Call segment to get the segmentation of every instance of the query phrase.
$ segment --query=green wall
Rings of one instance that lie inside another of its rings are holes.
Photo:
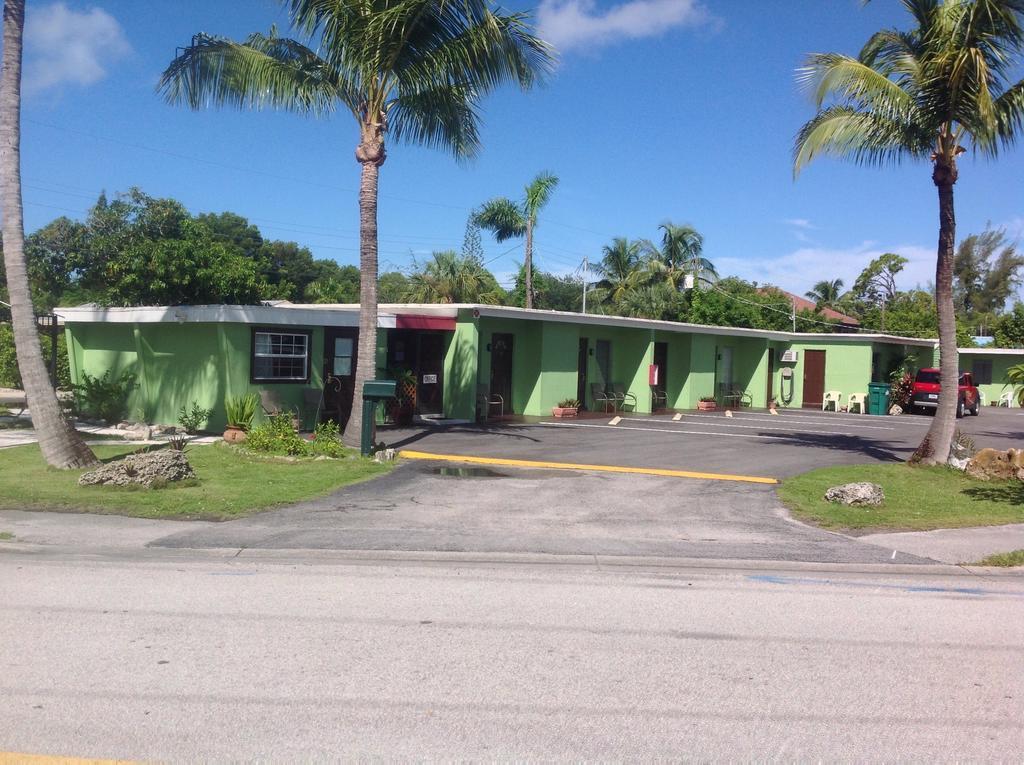
[[[445,359],[443,402],[445,417],[475,421],[479,373],[478,366],[480,358],[477,352],[479,345],[479,328],[477,323],[468,312],[461,312],[454,332],[448,340]]]
[[[842,395],[841,405],[846,405],[848,393],[857,393],[868,394],[868,384],[871,380],[872,346],[870,342],[823,341],[793,343],[788,347],[799,352],[799,359],[797,363],[783,365],[793,368],[794,390],[793,400],[783,405],[794,408],[801,407],[803,403],[803,376],[806,350],[825,350],[825,391],[840,391]]]

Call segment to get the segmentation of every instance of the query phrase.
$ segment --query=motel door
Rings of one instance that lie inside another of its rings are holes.
[[[822,350],[808,350],[804,352],[803,377],[803,407],[820,409],[824,400],[825,377],[825,364],[826,352]]]
[[[514,411],[512,399],[512,388],[513,334],[496,333],[492,335],[491,346],[490,393],[502,396],[504,401],[504,412],[509,413]]]
[[[579,340],[577,361],[578,367],[577,393],[576,397],[581,406],[585,406],[588,376],[587,375],[588,355],[589,339],[582,336]]]
[[[734,386],[733,375],[733,347],[717,347],[716,383],[717,397],[720,403],[725,395],[730,394]]]
[[[324,402],[323,411],[334,414],[337,418],[340,428],[344,429],[351,414],[355,380],[356,358],[358,332],[357,328],[327,328],[324,333],[325,339],[324,362]]]
[[[445,336],[439,333],[424,333],[419,335],[417,374],[417,410],[420,415],[439,415],[443,413],[443,375],[445,351]]]
[[[768,348],[767,363],[767,378],[766,403],[771,406],[774,396],[773,380],[775,368],[775,348]]]
[[[667,371],[668,347],[666,342],[655,342],[653,350],[653,363],[658,369],[658,377],[657,384],[653,386],[654,390],[663,393],[667,393],[668,384]],[[667,396],[664,404],[667,406]]]

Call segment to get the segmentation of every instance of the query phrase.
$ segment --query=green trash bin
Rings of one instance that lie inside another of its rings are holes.
[[[375,427],[375,410],[378,403],[396,397],[396,382],[392,380],[373,380],[364,382],[363,391],[363,404],[361,434],[361,456],[370,456],[373,449],[373,438]]]
[[[888,383],[870,383],[868,387],[869,391],[868,400],[868,406],[867,410],[869,415],[887,415],[889,410],[890,386]]]

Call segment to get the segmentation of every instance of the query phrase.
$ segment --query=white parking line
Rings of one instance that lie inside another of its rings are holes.
[[[897,430],[897,426],[889,425],[869,425],[863,423],[876,422],[885,422],[885,420],[866,415],[862,418],[857,415],[844,416],[828,415],[818,417],[795,415],[784,415],[776,416],[758,413],[741,412],[736,410],[733,419],[745,420],[752,419],[756,421],[767,420],[775,423],[786,422],[801,422],[819,424],[827,423],[833,426],[845,428],[849,427],[891,430]],[[691,423],[697,420],[720,420],[725,418],[721,416],[705,414],[698,415],[694,414],[687,418]],[[907,424],[918,425],[925,424],[924,422],[907,420]],[[931,418],[922,418],[930,422]]]
[[[694,420],[677,422],[671,421],[657,421],[661,424],[673,428],[677,426],[699,426],[764,430],[795,432],[811,432],[832,435],[842,435],[852,429],[864,430],[865,429],[876,430],[895,431],[896,428],[881,426],[857,425],[836,424],[830,429],[815,428],[808,425],[799,425],[787,426],[776,420],[777,425],[768,425],[759,421],[748,424],[743,424],[743,419],[735,418],[727,421],[723,418],[704,418],[704,422],[698,424]]]
[[[666,434],[674,436],[681,435],[699,435],[730,438],[741,438],[765,440],[782,440],[786,441],[799,440],[801,434],[795,433],[791,437],[742,433],[729,433],[706,431],[685,430],[674,428],[659,428],[628,426],[624,425],[612,426],[604,424],[542,422],[526,426],[530,427],[556,427],[579,428],[603,428],[618,431],[633,430]],[[842,435],[840,434],[821,434],[825,435]]]

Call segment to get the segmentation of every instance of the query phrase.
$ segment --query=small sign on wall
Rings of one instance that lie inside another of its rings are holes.
[[[438,380],[437,381],[438,376],[435,374],[425,374],[422,378],[422,384],[436,384]]]

